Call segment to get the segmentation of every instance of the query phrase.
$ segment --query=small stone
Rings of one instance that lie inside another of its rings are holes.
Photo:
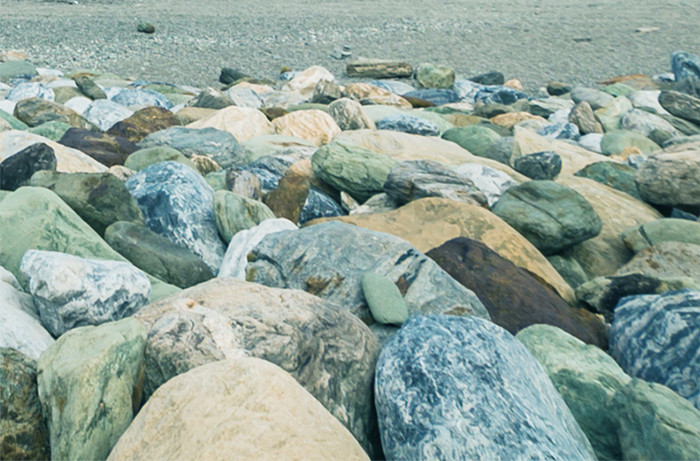
[[[414,71],[413,67],[407,63],[399,61],[361,58],[357,60],[349,62],[346,67],[346,72],[349,77],[376,78],[382,78],[411,77]]]
[[[243,79],[247,78],[248,76],[247,74],[239,70],[232,68],[224,67],[221,71],[219,78],[219,82],[224,83],[222,84],[228,85]]]
[[[155,31],[155,27],[152,23],[142,22],[138,24],[137,28],[137,32],[148,34],[153,34]]]
[[[571,92],[573,86],[560,82],[549,82],[546,87],[546,90],[549,95],[555,96],[559,96]]]
[[[426,63],[420,65],[416,68],[415,75],[416,80],[423,88],[449,88],[455,83],[455,73],[452,68],[444,66],[438,66]]]
[[[554,151],[544,151],[522,156],[515,159],[513,163],[513,168],[517,171],[534,180],[552,180],[556,178],[561,171],[562,163],[561,157]]]
[[[102,99],[106,99],[107,97],[103,90],[90,78],[86,76],[79,76],[74,79],[77,86],[81,92],[91,99],[95,100]]]
[[[404,300],[397,286],[390,279],[385,276],[367,272],[362,275],[361,280],[361,284],[364,296],[373,318],[377,323],[400,325],[408,319],[408,311]]]
[[[505,81],[504,75],[500,72],[494,71],[481,74],[468,78],[470,81],[484,85],[504,85]]]

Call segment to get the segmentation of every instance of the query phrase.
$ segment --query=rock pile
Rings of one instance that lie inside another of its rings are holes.
[[[419,459],[537,458],[588,459],[700,459],[700,93],[700,60],[687,52],[672,55],[672,75],[622,75],[588,89],[552,82],[534,96],[496,71],[464,79],[447,66],[372,59],[348,60],[346,77],[337,77],[320,66],[282,73],[283,82],[254,79],[232,68],[222,69],[220,89],[126,80],[110,74],[83,71],[65,74],[20,60],[0,62],[0,459],[264,458]]]

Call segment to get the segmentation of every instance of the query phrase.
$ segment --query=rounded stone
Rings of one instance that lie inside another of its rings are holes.
[[[408,319],[408,312],[406,304],[397,286],[388,277],[369,272],[362,274],[361,283],[364,296],[373,318],[379,323],[400,325]]]

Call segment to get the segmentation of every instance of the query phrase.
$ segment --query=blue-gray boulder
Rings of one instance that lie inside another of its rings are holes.
[[[375,398],[383,447],[387,459],[440,459],[444,460],[485,459],[560,459],[573,460],[596,459],[591,446],[563,400],[536,359],[513,336],[494,324],[479,318],[432,315],[411,318],[383,348],[377,364],[375,382]]]
[[[417,100],[426,101],[436,106],[440,106],[446,104],[459,102],[460,100],[459,94],[455,91],[451,89],[436,89],[421,89],[409,91],[401,95],[404,97]]]
[[[561,171],[562,165],[561,157],[554,151],[543,151],[521,156],[513,161],[513,168],[520,173],[534,180],[552,180],[556,178]]]
[[[549,139],[563,139],[578,140],[580,137],[579,129],[577,125],[570,123],[557,123],[553,124],[547,125],[537,130],[537,133],[542,136]]]
[[[217,272],[225,251],[225,246],[219,237],[213,210],[213,190],[202,176],[190,168],[178,162],[162,162],[148,167],[130,177],[126,184],[128,190],[136,200],[144,216],[147,227],[156,233],[165,236],[173,242],[189,249],[204,260],[213,273]]]
[[[632,376],[652,382],[663,384],[689,400],[700,410],[700,291],[682,290],[658,295],[631,296],[622,299],[615,308],[614,319],[610,333],[610,347],[612,355],[625,371]]]
[[[123,89],[110,99],[124,106],[148,106],[161,107],[166,109],[170,109],[174,106],[165,96],[155,91],[143,89]]]
[[[391,115],[379,120],[376,124],[377,129],[397,131],[413,134],[427,136],[439,136],[440,132],[440,128],[436,124],[421,118],[405,114],[398,113],[398,114]]]
[[[692,54],[685,52],[674,52],[671,58],[671,65],[676,83],[676,89],[700,98],[700,59]]]
[[[482,102],[485,104],[499,104],[510,105],[521,99],[529,99],[526,93],[504,86],[488,86],[481,88],[476,94],[474,99],[478,102]]]

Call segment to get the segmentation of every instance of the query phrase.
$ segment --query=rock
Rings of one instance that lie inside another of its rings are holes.
[[[345,97],[362,102],[364,104],[383,105],[409,109],[413,107],[406,99],[380,87],[365,83],[350,83],[345,88]]]
[[[634,179],[635,169],[627,165],[609,161],[603,161],[590,164],[582,169],[576,172],[575,176],[587,178],[623,192],[641,201]]]
[[[666,91],[661,91],[658,100],[663,108],[673,115],[696,124],[700,124],[700,96],[696,97],[688,94],[668,90]]]
[[[137,144],[150,134],[158,132],[181,124],[179,120],[168,110],[162,107],[147,107],[132,113],[134,114],[116,123],[109,128],[108,133],[115,136],[119,136],[127,139]]]
[[[331,453],[343,459],[354,460],[369,459],[352,435],[337,421],[305,390],[280,368],[261,359],[239,357],[212,363],[195,369],[166,383],[144,406],[112,451],[108,460],[138,458],[169,459],[215,458],[223,455],[244,459],[257,459],[262,458],[323,460]]]
[[[299,223],[304,206],[311,191],[308,178],[290,169],[282,177],[279,181],[276,188],[268,193],[263,200],[264,204],[267,205],[273,214],[272,217],[285,218],[295,223]]]
[[[188,106],[194,107],[214,109],[217,110],[233,105],[233,102],[229,96],[225,93],[210,87],[202,91],[188,102]]]
[[[493,143],[501,139],[501,136],[488,127],[476,125],[452,128],[442,133],[442,138],[455,143],[467,150],[473,154],[481,157],[492,158],[495,160],[501,160],[490,155],[490,148]]]
[[[260,200],[262,196],[262,185],[259,179],[251,172],[246,170],[232,169],[227,172],[226,182],[228,190],[248,198],[255,200]]]
[[[458,93],[451,89],[435,88],[427,88],[423,89],[419,89],[410,91],[402,94],[402,97],[415,101],[423,101],[428,103],[428,105],[440,106],[446,104],[455,103],[461,101]]]
[[[486,312],[481,303],[469,290],[465,289],[409,244],[399,238],[336,222],[330,222],[307,227],[297,232],[268,235],[248,256],[247,279],[268,285],[302,289],[345,306],[365,321],[371,322],[365,301],[360,288],[360,279],[363,273],[371,271],[386,276],[399,285],[411,315],[433,312],[450,312],[460,315],[474,314],[486,317]],[[349,262],[344,265],[337,264],[338,257]]]
[[[614,412],[617,416],[619,428],[618,435],[625,459],[668,459],[691,460],[700,458],[700,412],[684,399],[664,386],[635,379],[617,392],[608,411]]]
[[[240,80],[244,79],[249,76],[245,73],[237,69],[227,67],[223,67],[221,71],[219,78],[219,82],[225,84],[223,85],[228,85]]]
[[[329,104],[338,99],[343,97],[342,90],[344,89],[334,81],[322,80],[317,83],[311,99],[311,103]]]
[[[273,126],[262,112],[256,109],[235,106],[231,106],[216,111],[210,116],[189,124],[186,128],[214,128],[232,134],[238,142],[242,142],[257,136],[271,134],[275,132]]]
[[[663,153],[650,157],[644,162],[635,174],[635,181],[640,195],[646,202],[663,205],[700,205],[700,159],[697,151],[690,150],[681,152]]]
[[[694,222],[684,219],[665,218],[642,224],[626,230],[621,236],[627,247],[635,253],[644,249],[662,242],[669,241],[689,243],[696,245],[700,245],[700,223]]]
[[[151,230],[190,250],[205,261],[212,271],[216,272],[222,260],[225,248],[218,235],[213,208],[213,190],[200,175],[191,169],[177,162],[163,162],[149,167],[132,176],[126,183],[126,187],[137,202],[144,216],[147,227]]]
[[[388,459],[425,459],[437,454],[446,459],[509,459],[515,457],[565,459],[596,459],[592,448],[564,402],[541,367],[522,345],[504,330],[480,318],[431,315],[413,318],[383,347],[377,366],[375,385],[375,398],[383,447]],[[419,418],[409,416],[419,414]]]
[[[585,342],[604,348],[607,346],[607,331],[602,319],[582,309],[572,308],[549,286],[536,276],[505,259],[479,241],[461,237],[449,241],[438,247],[431,250],[426,254],[456,280],[476,294],[488,310],[493,322],[514,334],[533,324],[545,324],[557,326]]]
[[[372,129],[376,129],[374,122],[366,116],[362,110],[362,106],[357,102],[347,98],[341,98],[329,104],[328,108],[328,112],[335,121],[341,130],[349,130]]]
[[[680,134],[671,123],[658,116],[639,109],[633,109],[622,116],[620,123],[620,127],[626,130],[635,131],[649,138],[657,138],[662,137],[667,139]]]
[[[577,126],[571,123],[556,123],[547,125],[537,130],[537,134],[538,134],[548,139],[575,140],[579,139],[580,135]]]
[[[639,273],[652,277],[668,278],[688,277],[700,284],[700,273],[698,269],[700,265],[700,245],[668,241],[662,241],[653,246],[641,250],[626,264],[618,269],[615,275],[623,275]]]
[[[671,58],[671,64],[677,89],[691,95],[700,97],[700,60],[694,55],[684,52],[674,52]]]
[[[9,348],[17,350],[34,360],[38,359],[41,353],[55,341],[42,325],[39,320],[34,303],[31,297],[20,290],[18,286],[7,287],[0,284],[2,291],[0,314],[0,348]]]
[[[59,142],[64,145],[81,151],[103,164],[107,166],[122,165],[128,156],[128,155],[139,149],[136,145],[126,139],[104,133],[81,129],[71,128],[64,135]]]
[[[397,61],[377,59],[372,59],[363,58],[353,61],[349,61],[346,66],[346,73],[348,77],[371,78],[400,78],[411,77],[414,72],[413,67],[408,63]]]
[[[581,87],[577,87],[570,92],[571,99],[577,104],[579,104],[584,101],[588,103],[593,110],[599,109],[607,105],[614,100],[614,97],[609,94],[599,90]]]
[[[89,104],[83,116],[91,123],[103,131],[108,131],[116,124],[132,116],[134,112],[127,108],[121,105],[105,99],[97,99]],[[134,142],[133,138],[128,140]]]
[[[28,182],[34,173],[41,170],[56,170],[57,160],[52,148],[44,143],[37,143],[30,146],[11,156],[0,162],[0,189],[13,191]]]
[[[232,192],[224,191],[217,191],[214,195],[214,200],[213,204],[217,227],[224,241],[228,243],[235,234],[242,230],[249,229],[258,225],[263,221],[267,219],[273,219],[275,216],[271,210],[261,202],[253,200]]]
[[[19,101],[15,107],[13,115],[17,118],[31,127],[34,127],[50,121],[58,121],[66,123],[73,127],[88,130],[92,128],[92,124],[87,121],[79,114],[65,106],[46,100],[34,98]]]
[[[468,203],[484,207],[487,201],[485,196],[472,182],[469,178],[456,172],[448,166],[435,161],[409,161],[399,163],[391,168],[384,184],[384,190],[397,204],[402,205],[411,201],[428,197],[441,197],[460,202]]]
[[[604,133],[603,128],[596,118],[589,103],[585,101],[583,101],[576,105],[571,111],[568,118],[569,121],[577,126],[582,135],[593,133]]]
[[[155,32],[155,28],[153,24],[146,22],[142,22],[137,25],[137,32],[148,34],[152,34]]]
[[[36,187],[42,187],[52,190],[88,224],[99,234],[103,235],[106,228],[115,221],[129,221],[139,224],[143,224],[143,217],[137,204],[129,193],[123,182],[110,173],[60,173],[53,171],[38,172],[31,178],[29,185]]]
[[[633,109],[631,102],[625,96],[621,96],[614,99],[604,106],[594,111],[597,120],[599,121],[606,132],[612,131],[620,129],[620,120],[626,113]]]
[[[513,104],[522,99],[527,100],[528,96],[524,93],[515,89],[503,86],[487,86],[479,89],[474,96],[475,102],[480,102],[487,105],[492,104],[498,104],[508,106]],[[513,109],[516,110],[523,110],[521,109]]]
[[[508,129],[512,129],[516,125],[520,124],[524,122],[528,123],[532,122],[536,123],[547,124],[546,119],[528,112],[510,112],[501,114],[491,118],[490,121],[491,123]]]
[[[481,74],[467,78],[471,81],[483,85],[502,85],[506,82],[504,76],[501,72],[495,71],[485,73]]]
[[[37,68],[31,63],[24,60],[10,60],[12,61],[0,62],[0,81],[10,81],[15,78],[22,77],[33,77],[37,75]]]
[[[453,171],[461,176],[468,178],[474,185],[485,197],[487,201],[487,205],[490,207],[497,201],[505,190],[517,184],[509,175],[501,171],[485,166],[472,163],[467,163],[453,168]]]
[[[566,94],[570,92],[573,88],[568,84],[561,82],[554,81],[547,83],[546,88],[547,93],[552,96],[558,96]]]
[[[333,118],[328,113],[318,110],[299,110],[274,119],[272,123],[277,134],[293,136],[310,141],[319,146],[329,142],[341,131]]]
[[[590,203],[581,195],[573,189],[551,181],[530,181],[520,185],[512,187],[505,192],[492,208],[494,213],[512,226],[545,254],[554,254],[598,235],[602,228],[602,222]]]
[[[377,129],[398,131],[425,136],[436,136],[440,135],[440,128],[435,124],[417,117],[405,114],[396,114],[384,118],[377,122]]]
[[[262,101],[255,91],[249,88],[234,86],[226,91],[225,93],[236,106],[240,107],[256,109],[260,109],[264,105]],[[179,117],[181,116],[180,112],[177,113]]]
[[[58,142],[68,130],[72,128],[71,126],[65,123],[57,121],[50,121],[42,124],[36,127],[30,128],[27,131],[27,132],[50,139],[52,141]]]
[[[247,255],[266,235],[277,232],[297,229],[297,225],[286,219],[281,218],[279,219],[269,219],[262,222],[256,226],[246,230],[243,230],[235,234],[229,243],[226,253],[218,273],[218,277],[232,277],[241,280],[245,280],[246,276],[245,272],[248,261]]]
[[[110,99],[117,103],[127,107],[132,106],[151,106],[158,107],[170,110],[174,106],[165,96],[158,92],[146,89],[138,88],[123,88],[115,95],[110,97]]]
[[[28,281],[30,291],[38,308],[42,322],[53,335],[57,337],[78,326],[97,325],[130,316],[147,303],[150,297],[151,285],[145,274],[130,264],[123,262],[86,259],[62,253],[44,251],[28,250],[22,259],[20,269]]]
[[[140,149],[129,155],[124,163],[124,166],[135,171],[139,171],[148,167],[154,164],[166,161],[174,161],[183,164],[193,169],[197,169],[191,161],[177,150],[166,145]]]
[[[700,384],[697,379],[700,369],[700,353],[696,345],[700,338],[700,333],[696,326],[700,316],[700,291],[683,290],[657,295],[643,295],[624,298],[615,308],[613,321],[610,333],[610,349],[613,356],[623,369],[632,376],[665,385],[690,401],[696,408],[700,408]]]
[[[337,142],[333,142],[318,149],[312,157],[312,168],[315,175],[320,179],[338,190],[347,192],[359,201],[364,201],[376,193],[381,192],[390,170],[397,162],[384,155],[375,153],[363,148],[349,144]]]
[[[373,80],[367,83],[371,85],[379,87],[397,95],[401,95],[409,92],[415,90],[415,88],[409,84],[404,81],[400,80]]]
[[[314,89],[321,80],[332,81],[336,80],[331,72],[321,66],[312,66],[298,73],[288,82],[284,85],[283,90],[299,92],[304,98],[309,99],[313,96]]]
[[[9,128],[15,130],[27,130],[29,127],[24,123],[15,117],[10,113],[0,109],[0,119],[9,124]],[[2,131],[6,131],[4,128]],[[8,125],[3,125],[6,127]]]
[[[609,410],[609,405],[616,392],[624,387],[631,379],[611,357],[596,347],[589,346],[558,328],[548,325],[533,325],[519,332],[516,337],[529,351],[543,367],[557,390],[562,396],[571,412],[590,442],[598,458],[602,460],[612,460],[625,459],[617,437],[617,415]]]
[[[31,98],[38,98],[50,101],[55,101],[55,95],[53,90],[42,83],[36,82],[24,82],[16,85],[9,91],[5,97],[6,100],[13,101],[19,101]]]
[[[3,459],[11,460],[34,459],[49,459],[50,453],[49,436],[47,425],[42,413],[38,395],[36,377],[36,362],[18,351],[10,348],[0,348],[0,400],[2,407],[0,414],[0,451]]]
[[[199,129],[176,126],[153,133],[145,138],[138,144],[140,148],[160,146],[168,146],[177,150],[190,159],[194,155],[199,155],[209,157],[222,167],[226,169],[248,163],[248,152],[239,144],[234,136],[229,133],[213,128],[205,128]]]
[[[362,274],[361,281],[362,291],[373,319],[378,323],[383,324],[391,324],[400,325],[408,319],[408,311],[404,300],[397,286],[387,277],[369,272]]]
[[[513,168],[517,171],[534,180],[552,180],[556,178],[561,171],[562,165],[561,157],[555,152],[551,151],[545,151],[524,155],[518,158],[513,161]]]
[[[606,132],[601,141],[601,148],[604,155],[615,155],[620,154],[626,149],[630,147],[636,147],[640,149],[642,153],[647,154],[661,149],[658,145],[646,137],[639,133],[625,130],[615,130]]]
[[[84,95],[93,100],[107,99],[107,97],[103,90],[89,77],[84,75],[82,76],[78,76],[74,78],[75,83],[78,88]]]
[[[145,328],[136,319],[125,319],[96,327],[85,327],[74,330],[64,335],[41,356],[37,365],[38,392],[49,427],[52,459],[105,459],[116,442],[133,418],[133,401],[139,401],[142,360],[146,337]]]

